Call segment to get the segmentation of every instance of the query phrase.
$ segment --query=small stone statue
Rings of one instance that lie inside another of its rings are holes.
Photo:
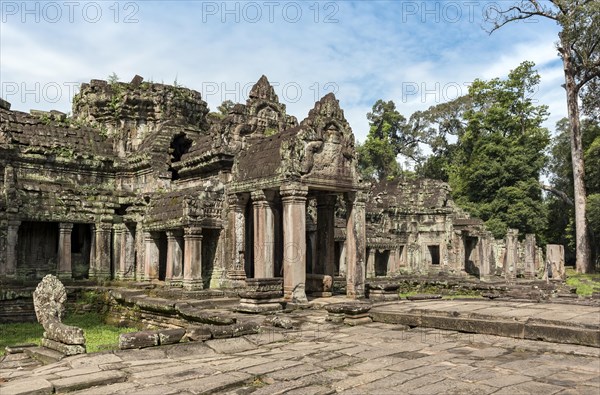
[[[86,352],[84,332],[81,328],[66,325],[61,322],[65,308],[64,304],[67,298],[65,287],[55,275],[47,274],[38,285],[33,293],[33,299],[36,316],[38,320],[45,330],[42,341],[42,346],[61,352],[66,355],[74,355]]]

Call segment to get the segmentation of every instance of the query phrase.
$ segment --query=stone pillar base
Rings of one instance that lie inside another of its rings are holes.
[[[111,275],[110,271],[97,271],[93,273],[88,274],[90,279],[106,280],[110,280],[111,276]]]
[[[212,275],[211,273],[209,287],[212,289],[217,289],[222,287],[224,282],[224,275],[225,271],[222,269],[218,268],[212,270]]]
[[[68,271],[62,271],[57,272],[57,277],[61,280],[71,280],[72,278],[72,272]]]
[[[202,290],[203,288],[203,283],[202,279],[185,280],[184,278],[182,285],[185,290]]]
[[[183,285],[183,280],[181,279],[167,279],[166,281],[165,279],[165,284],[170,287],[182,287]]]

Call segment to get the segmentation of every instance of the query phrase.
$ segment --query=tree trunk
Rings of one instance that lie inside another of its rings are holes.
[[[588,273],[592,271],[591,256],[586,217],[586,191],[584,181],[584,163],[579,109],[578,102],[578,88],[575,79],[570,50],[568,43],[563,43],[564,50],[562,57],[565,75],[568,110],[568,115],[570,126],[570,132],[571,150],[574,184],[574,195],[576,238],[576,266],[577,272],[584,273]]]

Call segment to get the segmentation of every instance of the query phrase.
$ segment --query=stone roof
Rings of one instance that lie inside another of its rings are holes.
[[[77,154],[88,156],[113,157],[112,141],[101,135],[100,129],[72,124],[67,119],[65,115],[57,112],[50,112],[32,111],[33,115],[17,111],[11,111],[0,109],[0,144],[11,144],[23,151],[35,152],[35,148],[40,149],[39,153],[54,154],[59,156],[72,157]]]

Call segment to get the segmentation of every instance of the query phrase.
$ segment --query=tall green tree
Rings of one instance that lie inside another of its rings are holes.
[[[472,106],[470,95],[465,95],[448,102],[435,105],[424,111],[414,113],[410,118],[415,128],[421,128],[427,142],[431,150],[431,154],[425,160],[418,163],[414,170],[419,177],[438,179],[446,182],[449,181],[449,173],[456,151],[456,144],[454,140],[463,134],[467,126],[464,115]]]
[[[365,142],[357,147],[359,166],[365,177],[377,179],[392,179],[401,175],[402,171],[397,159],[398,155],[417,161],[421,160],[422,156],[420,144],[423,140],[418,130],[412,128],[403,115],[399,113],[393,101],[378,100],[367,115],[370,127]]]
[[[585,91],[588,84],[597,84],[600,77],[600,0],[519,0],[502,10],[498,10],[500,18],[495,17],[490,32],[497,30],[510,23],[515,21],[541,17],[555,21],[561,28],[557,48],[563,64],[569,123],[573,177],[576,238],[576,267],[579,272],[593,272],[589,237],[586,219],[586,201],[584,156],[580,118],[579,97]]]
[[[449,181],[458,204],[485,221],[488,228],[498,238],[503,237],[508,227],[519,229],[523,233],[535,233],[541,236],[545,228],[545,208],[543,204],[539,178],[546,161],[545,150],[549,143],[549,132],[541,126],[548,115],[547,106],[536,106],[531,98],[540,80],[532,62],[525,62],[508,74],[508,79],[476,80],[469,89],[470,107],[464,114],[466,126],[458,137],[449,176]]]
[[[550,184],[543,187],[552,193],[547,201],[549,223],[547,238],[549,242],[566,245],[567,260],[574,256],[575,244],[575,218],[573,196],[573,177],[570,151],[569,146],[570,135],[568,118],[565,118],[556,123],[556,134],[552,141],[550,153],[552,158],[548,167],[550,175]],[[588,194],[587,198],[588,208],[586,215],[588,220],[590,236],[592,240],[592,257],[598,267],[600,255],[600,228],[599,224],[600,202],[600,121],[592,118],[582,119],[582,143],[585,161],[585,184]]]

